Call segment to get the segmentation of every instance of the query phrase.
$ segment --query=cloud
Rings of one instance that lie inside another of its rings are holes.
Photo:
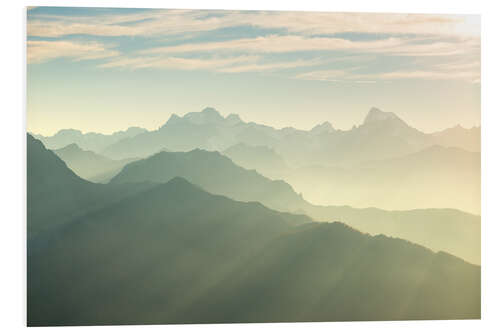
[[[464,80],[472,83],[479,82],[481,74],[480,69],[480,61],[462,61],[464,60],[447,63],[439,63],[429,66],[423,69],[392,71],[376,75],[380,79],[415,79],[438,80]]]
[[[455,38],[450,40],[444,41],[433,39],[422,39],[417,38],[407,43],[403,43],[394,47],[379,51],[393,54],[401,56],[424,57],[433,56],[450,56],[475,53],[479,56],[480,48],[480,40],[476,38]]]
[[[260,62],[261,57],[254,55],[244,55],[242,56],[219,57],[199,58],[188,58],[168,56],[119,57],[115,58],[109,61],[99,65],[100,68],[121,68],[136,69],[153,68],[166,69],[189,70],[205,70],[228,73],[257,72],[268,72],[282,69],[314,66],[325,62],[325,60],[317,59],[288,61],[282,62],[268,62],[264,63]]]
[[[206,31],[238,25],[234,18],[230,15],[207,17],[208,11],[184,10],[152,10],[141,13],[121,14],[110,14],[90,16],[37,15],[28,16],[27,36],[50,37],[58,37],[76,34],[81,34],[97,36],[144,36],[149,37],[154,36],[158,37],[171,35]]]
[[[235,51],[240,51],[264,53],[277,53],[303,51],[319,51],[336,50],[377,49],[391,47],[401,44],[401,40],[394,38],[373,41],[355,42],[346,39],[319,37],[312,38],[294,35],[271,35],[253,38],[239,39],[234,40],[217,42],[184,44],[173,46],[149,49],[141,51],[141,53],[187,53],[192,52]]]
[[[102,68],[125,67],[132,69],[155,68],[162,68],[186,70],[194,70],[205,69],[216,70],[237,64],[247,63],[256,61],[259,58],[255,56],[236,56],[238,57],[218,58],[214,57],[205,59],[199,58],[166,57],[127,57],[117,58],[98,66]]]
[[[118,51],[110,49],[112,47],[96,42],[57,41],[27,41],[27,60],[29,64],[42,63],[58,58],[70,58],[76,61],[114,57],[120,54]]]
[[[413,71],[398,71],[383,73],[379,75],[375,75],[376,78],[383,79],[422,79],[437,80],[462,79],[472,81],[476,80],[478,73],[474,71],[467,71],[445,72],[441,71],[421,70],[417,70]]]
[[[294,77],[300,79],[313,80],[323,81],[338,82],[344,80],[347,76],[349,72],[345,70],[321,70],[317,71],[313,71],[299,74]]]
[[[235,66],[220,69],[219,71],[229,73],[255,72],[265,72],[274,71],[282,69],[286,69],[295,68],[315,66],[325,62],[325,61],[318,59],[312,60],[300,60],[284,62],[258,63]]]
[[[396,14],[366,13],[306,12],[266,11],[211,11],[189,10],[150,10],[150,11],[138,13],[74,17],[50,15],[30,15],[28,22],[28,36],[58,37],[73,34],[86,34],[100,36],[139,36],[166,35],[193,32],[200,32],[236,26],[253,26],[259,28],[266,28],[285,29],[291,33],[298,33],[307,35],[322,34],[332,34],[349,32],[360,33],[407,34],[479,36],[480,28],[479,16],[467,15]]]
[[[225,41],[204,43],[192,43],[142,50],[141,54],[169,54],[203,52],[236,52],[271,53],[281,53],[305,51],[345,51],[363,53],[381,53],[404,56],[447,56],[478,51],[480,46],[478,41],[474,39],[456,39],[446,42],[432,39],[410,38],[397,38],[393,37],[366,41],[354,41],[342,38],[324,37],[309,37],[294,35],[272,35],[253,38],[248,38]]]
[[[358,83],[373,83],[377,81],[390,80],[412,79],[431,80],[462,80],[472,83],[476,83],[480,82],[480,70],[475,63],[470,64],[466,63],[460,65],[456,64],[450,65],[440,65],[430,66],[429,69],[403,70],[364,74],[356,72],[360,67],[353,68],[346,70],[321,70],[302,73],[295,76],[295,78],[300,79],[336,82],[352,81]]]
[[[230,73],[255,72],[267,72],[295,68],[309,71],[295,76],[301,79],[330,81],[349,80],[368,83],[378,80],[419,79],[440,79],[479,80],[481,66],[471,65],[480,61],[480,16],[466,15],[389,14],[367,13],[232,11],[171,10],[145,10],[147,11],[114,14],[110,13],[84,16],[52,15],[28,12],[28,35],[52,39],[44,41],[28,40],[28,63],[42,63],[56,58],[65,57],[77,61],[87,59],[105,59],[100,68],[162,68],[186,70],[206,70]],[[198,33],[239,26],[249,26],[265,29],[280,29],[280,34],[270,34],[264,30],[258,37],[206,42],[186,42],[185,37],[196,37]],[[96,40],[101,36],[140,36],[154,39],[152,48],[119,53],[114,46],[95,41],[86,43],[72,40],[70,34],[94,35]],[[370,62],[380,60],[385,56],[393,56],[413,58],[420,60],[404,69],[386,62],[383,68],[375,68]],[[334,62],[341,58],[347,68],[342,70],[323,69],[311,71],[308,67]],[[322,58],[312,60],[302,59],[295,52],[322,52]],[[377,74],[360,74],[351,68],[362,63],[371,71],[385,70]],[[435,67],[436,58],[459,60],[455,63],[450,62]],[[270,55],[286,53],[287,61],[274,61]],[[170,46],[161,46],[167,41],[181,44]],[[54,39],[69,36],[60,41]]]

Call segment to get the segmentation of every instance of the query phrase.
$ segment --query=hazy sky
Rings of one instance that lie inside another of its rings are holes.
[[[27,123],[28,131],[48,135],[62,128],[70,128],[107,133],[133,126],[157,129],[174,113],[181,115],[213,106],[223,114],[237,113],[246,121],[253,121],[279,127],[291,126],[306,130],[323,121],[330,121],[334,127],[346,129],[360,123],[371,106],[396,113],[411,125],[427,132],[439,130],[459,124],[465,127],[478,126],[480,121],[480,16],[282,12],[161,10],[53,7],[37,7],[28,10],[27,45]]]

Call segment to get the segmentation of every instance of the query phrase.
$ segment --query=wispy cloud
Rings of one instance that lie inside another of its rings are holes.
[[[472,39],[456,39],[452,41],[444,41],[415,38],[397,38],[393,37],[366,41],[354,41],[342,38],[324,37],[309,37],[294,35],[271,35],[258,37],[206,43],[189,43],[173,46],[162,47],[143,50],[141,54],[166,54],[200,52],[230,52],[239,51],[259,53],[281,53],[303,51],[345,51],[369,53],[382,53],[405,56],[446,56],[471,52],[479,48],[479,41]]]
[[[176,33],[173,31],[183,32],[196,31],[195,26],[192,29],[182,28],[187,23],[194,20],[184,11],[180,10],[164,11],[166,10],[152,10],[145,13],[119,14],[115,14],[88,16],[43,15],[38,15],[34,14],[29,16],[27,30],[28,36],[47,37],[58,37],[76,34],[99,36],[136,36],[143,35],[148,36],[154,34]]]
[[[317,59],[312,60],[302,60],[279,62],[261,63],[257,63],[234,66],[229,67],[220,69],[221,72],[231,73],[254,72],[267,72],[279,70],[283,69],[298,68],[314,66],[325,63],[325,60]]]
[[[58,58],[69,58],[76,61],[95,59],[108,58],[118,56],[120,53],[109,46],[101,43],[95,42],[58,41],[27,41],[27,60],[29,64],[41,63]]]
[[[182,10],[152,10],[143,13],[139,13],[75,17],[40,15],[32,15],[28,24],[28,35],[35,36],[56,37],[73,34],[86,34],[100,36],[136,36],[140,35],[149,36],[157,34],[172,34],[199,31],[207,31],[234,26],[240,26],[244,25],[262,28],[270,28],[285,29],[293,33],[299,33],[308,35],[319,34],[330,34],[350,32],[400,34],[457,35],[479,36],[479,28],[477,24],[470,24],[471,16],[415,14],[342,13],[312,12],[216,11]]]
[[[441,64],[430,66],[426,69],[406,70],[389,71],[376,73],[370,73],[366,74],[358,72],[359,67],[352,68],[344,70],[324,70],[312,71],[296,75],[295,78],[300,79],[324,81],[337,82],[350,81],[358,83],[373,83],[377,81],[390,80],[413,79],[438,80],[448,80],[453,79],[458,80],[462,80],[473,83],[480,83],[480,68],[479,63],[452,63],[450,64]]]
[[[480,16],[401,14],[240,11],[152,10],[132,11],[128,13],[107,11],[89,15],[64,15],[46,14],[30,10],[28,14],[28,37],[37,39],[28,41],[28,63],[32,64],[45,62],[62,57],[77,61],[88,59],[102,59],[101,68],[124,68],[132,69],[155,68],[189,70],[205,70],[230,73],[255,72],[268,72],[296,68],[303,72],[293,76],[300,79],[329,81],[348,80],[367,83],[379,80],[416,79],[454,79],[474,82],[480,79],[480,67],[476,65],[480,58]],[[231,39],[218,39],[214,33],[209,40],[202,38],[204,32],[238,27],[253,27],[258,35],[233,34]],[[411,59],[419,59],[403,70],[385,61],[379,69],[375,60],[385,57]],[[120,36],[143,37],[148,40],[144,47],[137,49],[119,48],[124,41]],[[371,63],[373,67],[365,72],[379,74],[361,74],[357,71],[352,70],[353,66]],[[327,64],[343,58],[342,70]],[[89,43],[76,39],[73,35],[85,35]],[[448,60],[440,67],[435,66],[437,58]],[[108,39],[115,41],[118,45],[103,43]],[[457,64],[450,62],[452,58],[460,58]]]
[[[367,50],[372,49],[372,50],[396,46],[401,44],[402,40],[395,38],[390,38],[381,40],[371,41],[356,42],[341,38],[331,38],[319,37],[313,38],[294,35],[272,35],[253,38],[239,39],[227,41],[206,43],[195,43],[149,49],[143,51],[140,53],[186,53],[190,52],[239,51],[265,53],[276,53],[306,51],[349,50],[363,49]]]
[[[294,77],[300,79],[313,80],[324,81],[337,82],[346,79],[349,72],[345,70],[321,70],[317,71],[313,71],[299,74]]]
[[[216,57],[206,58],[193,58],[171,57],[163,57],[160,56],[156,57],[119,57],[98,66],[104,68],[120,67],[132,69],[151,68],[163,68],[187,70],[196,70],[201,69],[220,70],[229,66],[247,63],[252,63],[258,60],[258,56],[241,56],[221,58]]]
[[[255,55],[249,55],[222,57],[190,58],[159,55],[161,56],[123,57],[117,57],[97,66],[101,68],[117,68],[132,69],[157,68],[159,69],[164,68],[180,70],[206,70],[215,72],[232,73],[255,72],[270,72],[282,69],[309,67],[314,66],[328,62],[328,60],[322,59],[301,59],[293,61],[284,61],[262,62],[262,57]]]
[[[476,80],[478,72],[472,71],[456,71],[450,72],[426,70],[416,70],[414,71],[399,71],[383,73],[379,75],[371,75],[370,77],[374,78],[385,79],[429,79],[433,80],[452,79],[461,79],[473,81]]]

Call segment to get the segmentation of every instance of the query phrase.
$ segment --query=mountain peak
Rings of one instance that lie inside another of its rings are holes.
[[[200,112],[207,114],[218,115],[220,116],[219,112],[216,109],[212,107],[206,107]]]
[[[73,136],[78,136],[83,134],[80,130],[72,129],[62,129],[58,131],[54,136],[64,136],[62,135],[68,136],[72,135]]]
[[[192,123],[197,124],[218,123],[224,120],[224,119],[220,114],[218,111],[211,107],[206,107],[200,112],[191,112],[184,115],[183,119],[190,121]]]
[[[237,124],[243,121],[241,119],[238,114],[230,113],[225,119],[228,124],[232,125]]]
[[[400,118],[393,113],[391,112],[386,112],[382,111],[378,108],[372,107],[365,118],[363,124],[372,123],[381,121],[394,120],[400,120]]]
[[[178,114],[172,113],[168,120],[159,128],[162,129],[166,127],[170,124],[171,125],[172,123],[176,123],[182,119],[182,118],[177,115]]]
[[[173,113],[172,113],[169,119],[169,121],[172,120],[176,120],[181,119],[177,114]]]
[[[333,131],[334,131],[334,129],[331,123],[327,121],[326,121],[321,124],[316,125],[316,126],[311,129],[311,132],[318,133],[329,133]]]
[[[136,126],[132,126],[128,128],[123,132],[125,133],[134,135],[142,133],[147,131],[146,129]],[[120,133],[119,131],[118,133]],[[114,134],[116,134],[115,132]]]
[[[181,187],[193,189],[198,189],[200,188],[196,186],[184,178],[179,176],[175,176],[167,182],[166,182],[165,186],[178,188]]]

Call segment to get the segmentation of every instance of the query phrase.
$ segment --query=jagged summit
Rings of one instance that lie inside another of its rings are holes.
[[[218,115],[220,116],[220,114],[215,108],[211,107],[206,107],[200,112],[207,114]]]
[[[237,124],[242,122],[241,118],[237,114],[231,113],[225,119],[226,122],[231,125]]]
[[[188,120],[193,123],[198,124],[211,123],[215,123],[223,121],[224,119],[220,114],[219,112],[212,108],[206,108],[199,112],[191,112],[187,114],[183,117],[183,119]]]
[[[82,131],[75,129],[62,129],[58,131],[54,136],[61,135],[81,135],[83,134]]]
[[[166,124],[163,127],[167,124],[176,123],[180,121],[187,121],[193,124],[201,125],[202,124],[217,124],[234,125],[242,122],[241,118],[236,114],[233,113],[224,118],[215,108],[209,107],[205,107],[202,111],[198,112],[190,112],[181,117],[174,113],[170,117]]]
[[[173,121],[177,120],[182,118],[181,117],[174,113],[172,113],[168,121]]]
[[[316,125],[316,126],[311,129],[311,132],[316,133],[329,133],[335,131],[335,130],[330,122],[326,121],[321,124]]]
[[[401,120],[397,115],[391,112],[386,112],[382,111],[378,108],[372,107],[365,118],[363,124],[373,123],[375,122],[391,120]]]

